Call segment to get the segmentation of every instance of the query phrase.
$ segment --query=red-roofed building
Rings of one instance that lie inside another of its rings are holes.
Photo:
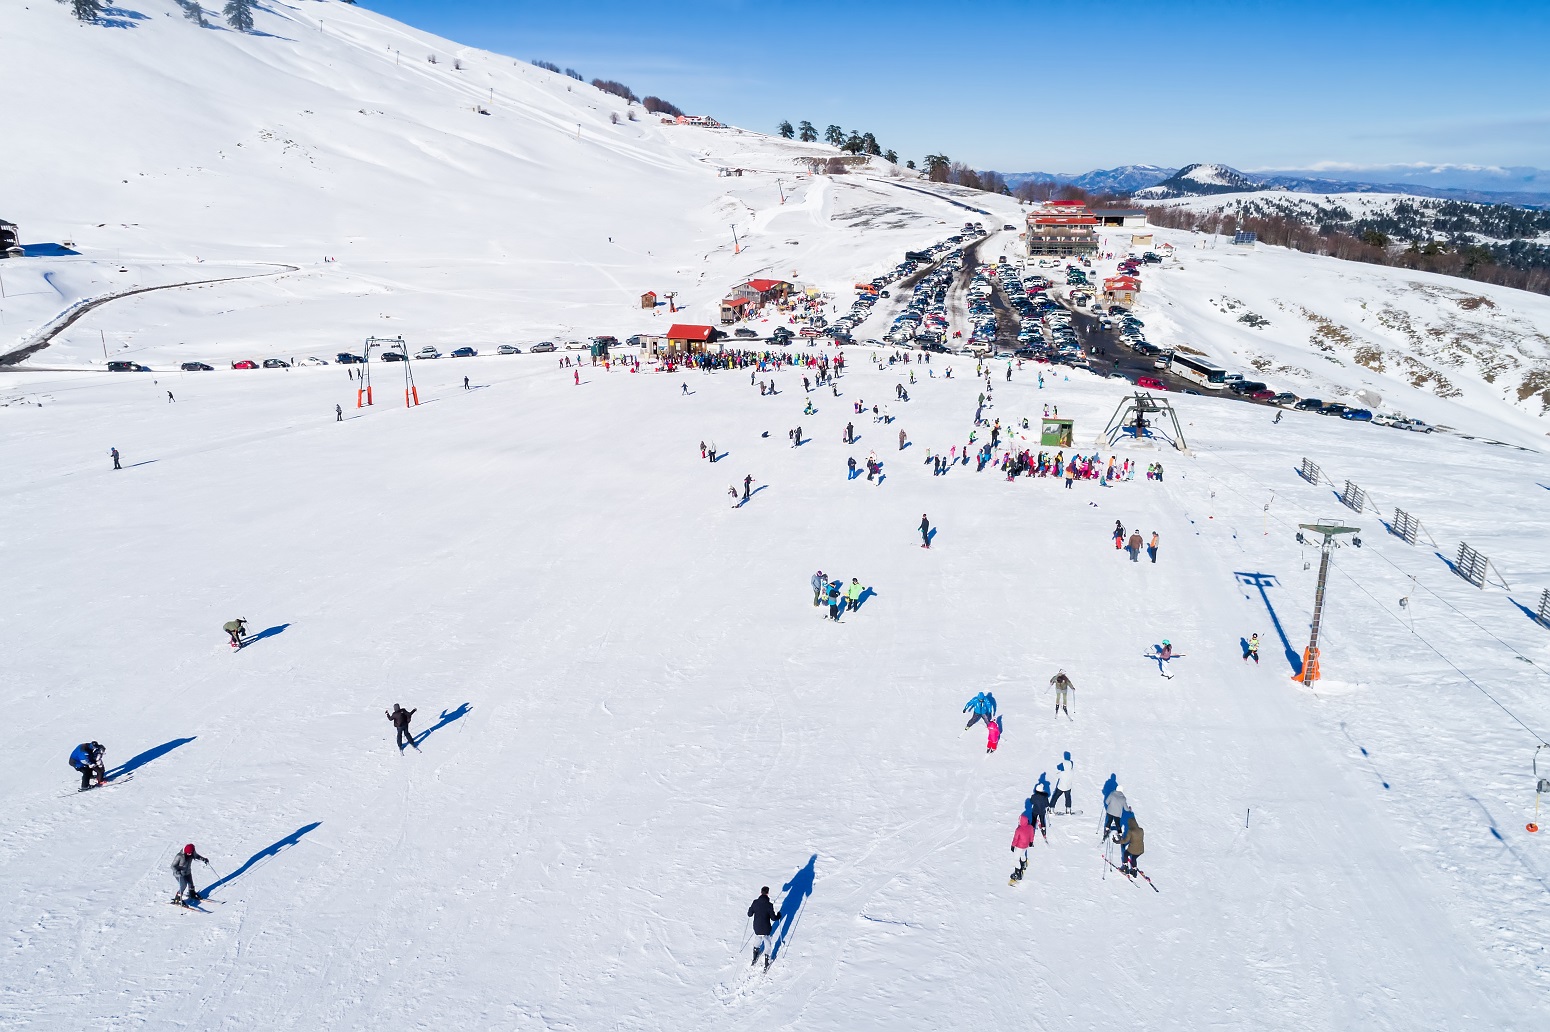
[[[1140,280],[1133,276],[1121,275],[1104,279],[1103,299],[1108,303],[1121,303],[1125,305],[1133,305],[1136,295],[1140,292],[1141,286]]]
[[[751,301],[746,297],[737,297],[723,300],[720,306],[720,320],[722,325],[729,325],[741,319],[746,317]]]
[[[772,301],[783,301],[793,288],[793,284],[786,281],[771,279],[752,279],[736,286],[729,293],[729,297],[743,297],[756,304],[762,304]]]
[[[1100,248],[1096,231],[1098,220],[1081,201],[1050,201],[1033,210],[1027,217],[1027,254],[1031,257],[1065,257],[1096,254]]]
[[[712,326],[688,324],[672,324],[665,335],[668,353],[684,352],[691,353],[703,352],[708,344],[712,343],[723,334]]]

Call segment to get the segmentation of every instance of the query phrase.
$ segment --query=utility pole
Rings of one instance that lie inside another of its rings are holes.
[[[780,203],[784,206],[785,200],[783,189],[783,184],[778,178],[777,182],[777,186],[780,193]]]
[[[1349,527],[1331,523],[1300,524],[1300,530],[1322,535],[1321,556],[1311,626],[1310,641],[1303,657],[1302,672],[1292,678],[1309,686],[1320,677],[1318,642],[1331,552],[1338,546],[1337,539],[1339,535],[1359,533],[1359,528]],[[1303,540],[1303,534],[1299,532],[1298,539]]]
[[[731,228],[734,239],[734,254],[740,254],[740,244],[739,244],[734,223],[731,227]]]

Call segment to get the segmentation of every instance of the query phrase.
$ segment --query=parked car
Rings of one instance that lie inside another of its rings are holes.
[[[312,366],[325,366],[328,364],[327,360],[313,356],[308,356],[301,364]]]
[[[385,350],[381,355],[381,361],[388,362],[402,362],[408,360],[407,356],[402,352],[391,350]]]
[[[1267,388],[1248,392],[1245,396],[1253,400],[1263,402],[1273,401],[1277,396],[1275,392]]]
[[[425,346],[418,351],[415,357],[422,360],[439,359],[442,354],[433,346]]]
[[[552,342],[545,341],[532,345],[528,352],[533,353],[546,353],[556,351],[556,345]]]
[[[1146,389],[1165,391],[1169,388],[1158,378],[1147,376],[1141,376],[1136,379],[1137,386]]]
[[[282,359],[276,358],[271,358],[262,361],[262,368],[289,368],[291,364]]]
[[[1369,410],[1362,408],[1345,408],[1340,414],[1341,418],[1356,421],[1371,421],[1373,417],[1373,413]]]
[[[750,339],[756,339],[758,335],[756,330],[746,327],[739,327],[733,331],[734,335],[739,338]]]
[[[1306,398],[1296,402],[1293,406],[1295,410],[1302,411],[1317,411],[1322,409],[1324,404],[1319,398]]]
[[[477,351],[471,347],[466,346],[455,349],[450,353],[450,357],[458,358],[467,357],[477,357]]]
[[[126,361],[110,361],[107,366],[107,370],[116,372],[125,371],[150,371],[148,367],[134,362]]]
[[[192,361],[182,363],[181,368],[184,371],[212,371],[212,366],[200,362]]]
[[[360,364],[365,361],[364,357],[348,353],[338,353],[336,356],[336,362],[340,364]]]
[[[1324,405],[1319,411],[1322,414],[1328,416],[1340,416],[1349,409],[1349,406],[1337,402]]]
[[[1298,400],[1297,396],[1290,392],[1280,392],[1273,397],[1273,402],[1278,405],[1290,405],[1295,404]]]
[[[251,360],[239,360],[232,363],[232,369],[255,369],[259,368],[258,364]]]
[[[520,348],[515,345],[504,344],[497,347],[497,355],[516,355],[522,353]]]
[[[585,345],[579,341],[572,340],[565,343],[564,348],[565,350],[572,351],[587,350],[587,345]]]

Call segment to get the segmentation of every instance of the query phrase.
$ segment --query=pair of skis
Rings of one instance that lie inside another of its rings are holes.
[[[1135,876],[1138,875],[1145,880],[1147,884],[1160,894],[1160,890],[1155,885],[1147,874],[1136,867],[1134,876],[1125,868],[1113,864],[1107,855],[1101,853],[1100,855],[1108,866],[1114,869],[1128,878],[1135,884],[1140,884],[1135,881]]]

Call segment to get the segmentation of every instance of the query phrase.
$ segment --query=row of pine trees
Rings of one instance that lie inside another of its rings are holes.
[[[253,9],[255,0],[227,0],[220,12],[231,29],[249,33],[254,27]],[[105,10],[102,0],[68,0],[73,14],[82,23],[98,23],[105,13],[111,15],[111,9]],[[206,11],[198,0],[176,0],[186,17],[200,26],[207,26]]]

